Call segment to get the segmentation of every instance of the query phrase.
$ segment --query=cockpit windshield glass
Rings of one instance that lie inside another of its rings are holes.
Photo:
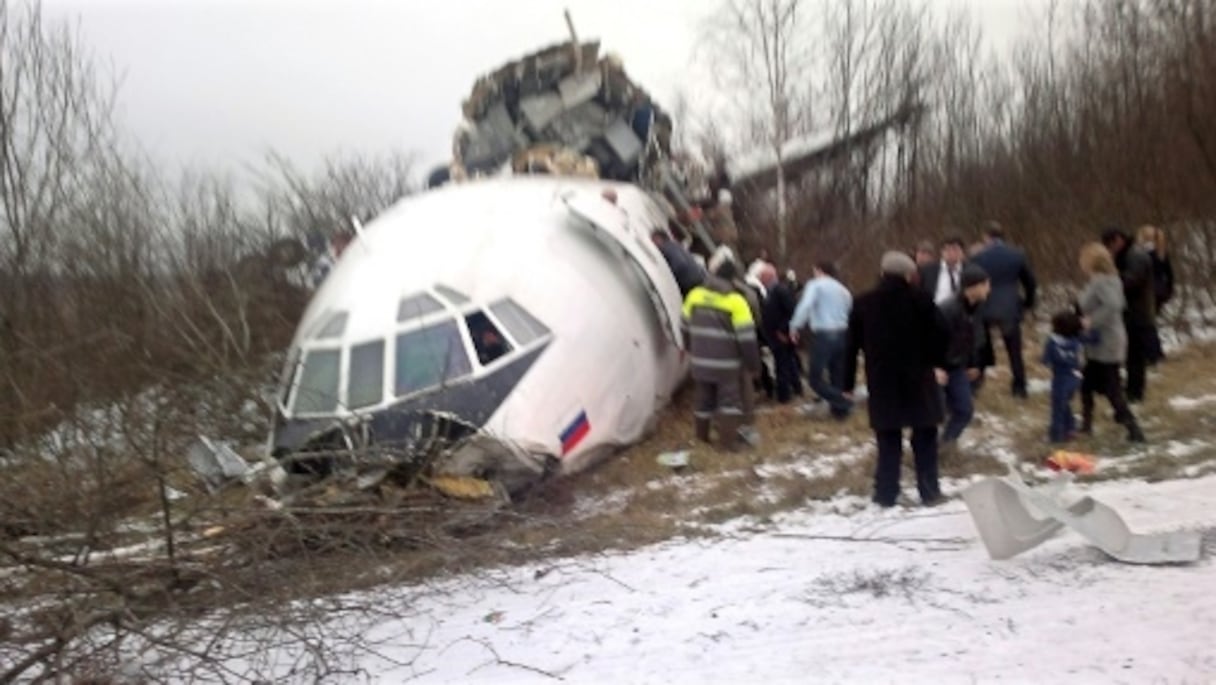
[[[434,288],[437,293],[445,299],[454,305],[459,306],[466,304],[470,302],[470,298],[466,295],[448,286],[437,284]]]
[[[483,366],[489,365],[512,350],[511,346],[500,330],[481,310],[469,314],[466,318],[466,322],[479,362]]]
[[[399,303],[397,318],[398,323],[409,321],[433,313],[443,311],[443,305],[434,297],[427,293],[418,293],[402,299]]]
[[[396,343],[395,394],[401,396],[428,389],[469,375],[472,370],[468,354],[455,319],[449,319],[419,329],[408,331],[397,336]]]
[[[348,315],[346,312],[337,312],[332,315],[321,329],[316,336],[317,339],[325,339],[341,337],[345,331]]]
[[[292,408],[295,414],[322,413],[333,413],[337,408],[339,399],[338,395],[340,351],[336,349],[314,349],[306,353]]]
[[[547,334],[550,330],[513,300],[508,298],[490,305],[490,311],[502,324],[506,328],[508,333],[519,345],[525,345]]]
[[[385,344],[383,339],[352,346],[349,361],[347,402],[349,409],[357,409],[380,403],[383,397],[384,375],[384,358]]]

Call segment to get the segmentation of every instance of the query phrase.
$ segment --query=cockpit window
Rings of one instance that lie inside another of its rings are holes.
[[[510,352],[512,348],[502,333],[488,317],[480,310],[469,314],[466,318],[466,323],[478,357],[479,362],[482,366],[486,366]]]
[[[383,397],[384,358],[385,344],[383,339],[370,342],[351,347],[348,376],[347,404],[350,409],[357,409],[379,403]]]
[[[438,284],[433,287],[437,293],[454,305],[459,306],[466,304],[470,302],[470,298],[466,295],[448,286]]]
[[[397,317],[397,323],[408,321],[443,310],[443,306],[438,300],[428,293],[420,293],[403,298],[400,302]]]
[[[432,325],[400,334],[396,339],[395,394],[401,396],[420,391],[469,375],[473,371],[455,319],[450,319]]]
[[[505,299],[490,305],[490,310],[506,329],[509,334],[521,345],[526,345],[550,332],[547,328],[527,311],[511,299]]]
[[[296,414],[315,413],[333,413],[338,407],[338,392],[340,351],[336,349],[319,349],[306,352],[292,409]]]
[[[316,339],[328,339],[342,336],[344,332],[348,316],[347,312],[335,312],[328,320],[316,335]]]

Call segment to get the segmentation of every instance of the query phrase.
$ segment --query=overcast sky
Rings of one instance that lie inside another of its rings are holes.
[[[270,147],[308,167],[335,150],[374,152],[396,149],[417,151],[424,169],[447,159],[461,101],[478,76],[509,60],[567,37],[562,8],[570,8],[581,38],[599,37],[605,50],[620,54],[629,73],[664,105],[679,88],[697,86],[691,55],[698,23],[715,2],[702,0],[42,0],[50,18],[76,20],[89,47],[121,77],[121,120],[157,162],[231,168],[259,160]],[[970,6],[992,46],[1003,48],[1027,30],[1028,15],[1047,0],[930,0],[934,11]]]

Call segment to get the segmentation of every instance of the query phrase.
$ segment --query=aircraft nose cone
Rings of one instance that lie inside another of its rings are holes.
[[[348,447],[339,433],[352,433],[345,441],[360,442],[365,439],[373,443],[408,444],[431,435],[433,415],[448,415],[458,419],[452,426],[462,425],[465,435],[482,427],[511,394],[546,348],[544,344],[519,356],[488,368],[485,373],[401,399],[388,406],[351,416],[293,418],[279,417],[274,431],[272,453],[278,457],[295,452]],[[463,436],[458,433],[446,437],[458,438]]]

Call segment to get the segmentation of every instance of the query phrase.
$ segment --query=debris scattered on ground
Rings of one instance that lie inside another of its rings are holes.
[[[1067,471],[1084,475],[1095,473],[1095,458],[1091,455],[1073,451],[1057,450],[1046,458],[1046,465],[1054,471]]]
[[[689,450],[665,451],[656,458],[657,463],[672,469],[678,472],[689,466],[691,453]]]
[[[758,447],[761,441],[761,436],[758,430],[753,426],[744,426],[738,429],[739,436],[749,447]]]
[[[1010,558],[1040,545],[1067,526],[1113,559],[1126,563],[1155,565],[1198,562],[1202,553],[1202,535],[1195,531],[1179,531],[1149,534],[1134,534],[1116,510],[1088,496],[1066,505],[1061,502],[1062,486],[1071,481],[1070,474],[1044,488],[1031,488],[1014,468],[1004,478],[986,478],[973,484],[963,492],[963,497],[981,539],[991,558],[1000,560]]]
[[[220,442],[215,442],[203,436],[199,436],[198,441],[190,447],[187,456],[189,464],[210,491],[214,492],[229,482],[247,477],[250,470],[249,464],[228,446]]]

